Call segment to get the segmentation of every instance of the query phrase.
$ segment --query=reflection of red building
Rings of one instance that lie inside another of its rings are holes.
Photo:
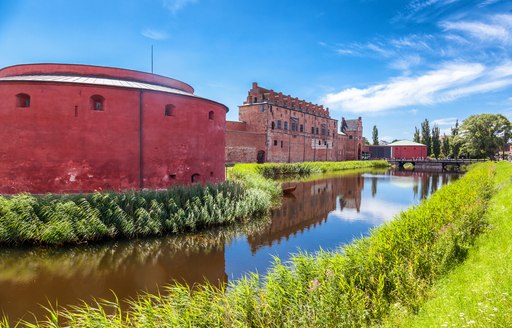
[[[338,128],[338,121],[330,117],[328,108],[260,87],[254,82],[252,88],[248,93],[247,99],[239,109],[239,122],[227,122],[226,131],[226,162],[230,163],[249,162],[288,162],[353,160],[361,158],[362,136],[362,119],[342,121],[342,125]]]
[[[263,245],[271,245],[277,241],[308,229],[312,226],[324,223],[330,212],[335,210],[337,206],[336,200],[339,199],[339,204],[341,209],[348,208],[356,209],[358,213],[361,205],[361,195],[364,185],[364,178],[360,175],[342,177],[298,183],[295,191],[288,197],[284,197],[280,208],[273,210],[272,222],[268,229],[252,235],[248,239],[249,243],[253,252]]]
[[[0,70],[0,138],[0,193],[14,193],[24,191],[37,193],[52,192],[83,192],[101,189],[116,190],[146,188],[163,188],[175,184],[186,184],[194,182],[216,182],[224,180],[225,117],[227,109],[224,105],[194,95],[192,87],[180,81],[152,74],[122,69],[81,65],[49,64],[10,66]]]

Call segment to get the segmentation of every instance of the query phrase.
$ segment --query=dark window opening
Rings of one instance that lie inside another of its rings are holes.
[[[170,174],[169,177],[170,180],[176,180],[176,174]]]
[[[315,133],[315,129],[313,126],[311,129],[311,134],[314,134]]]
[[[16,96],[16,107],[23,108],[29,108],[30,106],[30,96],[27,94],[21,93],[17,95]]]
[[[213,177],[214,176],[214,172],[212,170],[210,173],[210,177]]]
[[[281,148],[283,148],[283,141],[280,142]]]
[[[277,146],[278,143],[277,140],[274,140],[274,146]]]
[[[278,120],[277,123],[277,128],[280,129],[281,129],[281,120]]]
[[[288,122],[286,121],[284,121],[284,130],[288,130]]]
[[[317,136],[319,134],[319,130],[317,126],[316,131]]]
[[[213,111],[209,111],[209,112],[208,116],[209,120],[214,120],[214,112]]]
[[[275,127],[275,123],[273,120],[271,123],[271,128],[273,131]]]
[[[300,126],[300,132],[304,132],[304,127],[302,123]]]
[[[200,175],[196,173],[197,174],[193,174],[191,177],[191,182],[194,183],[195,183],[199,182]]]
[[[171,104],[167,104],[165,107],[164,114],[166,116],[174,116],[174,110],[175,106]]]
[[[349,139],[353,139],[353,136],[351,135],[349,135]]]
[[[257,97],[254,97],[254,103],[258,102],[257,101]]]
[[[324,135],[326,134],[326,132],[325,128],[322,128],[321,130],[321,134]]]
[[[104,109],[104,103],[105,99],[103,96],[99,95],[94,95],[90,97],[91,101],[91,109],[95,111],[103,111]]]

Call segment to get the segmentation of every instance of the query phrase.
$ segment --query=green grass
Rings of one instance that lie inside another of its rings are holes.
[[[290,175],[305,176],[316,173],[323,173],[354,169],[371,168],[382,168],[390,166],[387,161],[379,160],[375,160],[373,161],[355,161],[333,162],[319,162],[287,163],[246,164],[236,164],[233,169],[233,171],[249,171],[256,172],[267,178],[274,178],[283,175]]]
[[[484,219],[488,226],[485,233],[475,241],[475,245],[470,251],[466,262],[438,282],[430,293],[430,299],[420,309],[418,315],[409,315],[400,311],[395,311],[388,321],[389,327],[510,327],[512,323],[512,244],[511,240],[512,232],[512,166],[501,162],[502,169],[498,171],[497,179],[502,182],[498,185],[499,190],[493,198]]]
[[[207,284],[195,289],[177,284],[166,288],[166,293],[155,295],[142,295],[131,301],[131,309],[121,314],[117,299],[113,302],[101,301],[95,304],[66,309],[49,309],[47,318],[38,324],[50,328],[57,320],[77,326],[198,327],[354,327],[380,325],[385,323],[389,313],[400,313],[404,317],[417,313],[430,297],[433,286],[465,260],[472,249],[477,236],[489,228],[485,214],[490,200],[496,192],[496,185],[510,178],[503,172],[511,169],[509,164],[486,163],[477,165],[458,181],[443,187],[419,205],[399,214],[394,220],[372,231],[369,237],[363,238],[335,252],[320,252],[316,254],[296,254],[286,264],[277,260],[266,276],[250,275],[220,288]]]

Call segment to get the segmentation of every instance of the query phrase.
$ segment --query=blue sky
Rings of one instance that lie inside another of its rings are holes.
[[[227,119],[238,120],[238,107],[245,99],[252,82],[257,82],[262,86],[329,107],[332,117],[337,119],[363,117],[364,135],[370,139],[373,125],[378,126],[380,139],[411,139],[415,128],[426,118],[439,125],[442,131],[447,131],[456,121],[478,113],[502,113],[512,120],[512,0],[343,0],[289,1],[181,0],[98,0],[79,1],[57,0],[0,0],[0,67],[24,63],[51,62],[88,64],[119,67],[144,71],[150,71],[150,47],[154,46],[154,72],[192,84],[197,94],[226,104],[230,109]]]

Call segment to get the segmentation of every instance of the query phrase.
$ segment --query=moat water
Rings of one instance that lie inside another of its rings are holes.
[[[364,172],[346,172],[341,175],[319,176],[315,180],[291,183],[297,187],[293,194],[283,198],[281,207],[273,210],[271,218],[262,219],[249,224],[185,236],[131,241],[121,241],[97,245],[88,245],[62,249],[0,249],[0,310],[13,321],[23,318],[32,321],[32,312],[39,317],[44,314],[41,305],[76,305],[93,299],[114,299],[113,292],[121,299],[134,298],[138,293],[163,291],[162,287],[176,280],[190,284],[200,283],[208,280],[216,284],[239,278],[249,272],[265,273],[276,256],[285,261],[294,253],[300,251],[315,252],[321,249],[333,250],[357,238],[368,234],[370,229],[392,219],[399,212],[421,201],[443,185],[456,179],[458,175],[442,173],[382,171]]]

